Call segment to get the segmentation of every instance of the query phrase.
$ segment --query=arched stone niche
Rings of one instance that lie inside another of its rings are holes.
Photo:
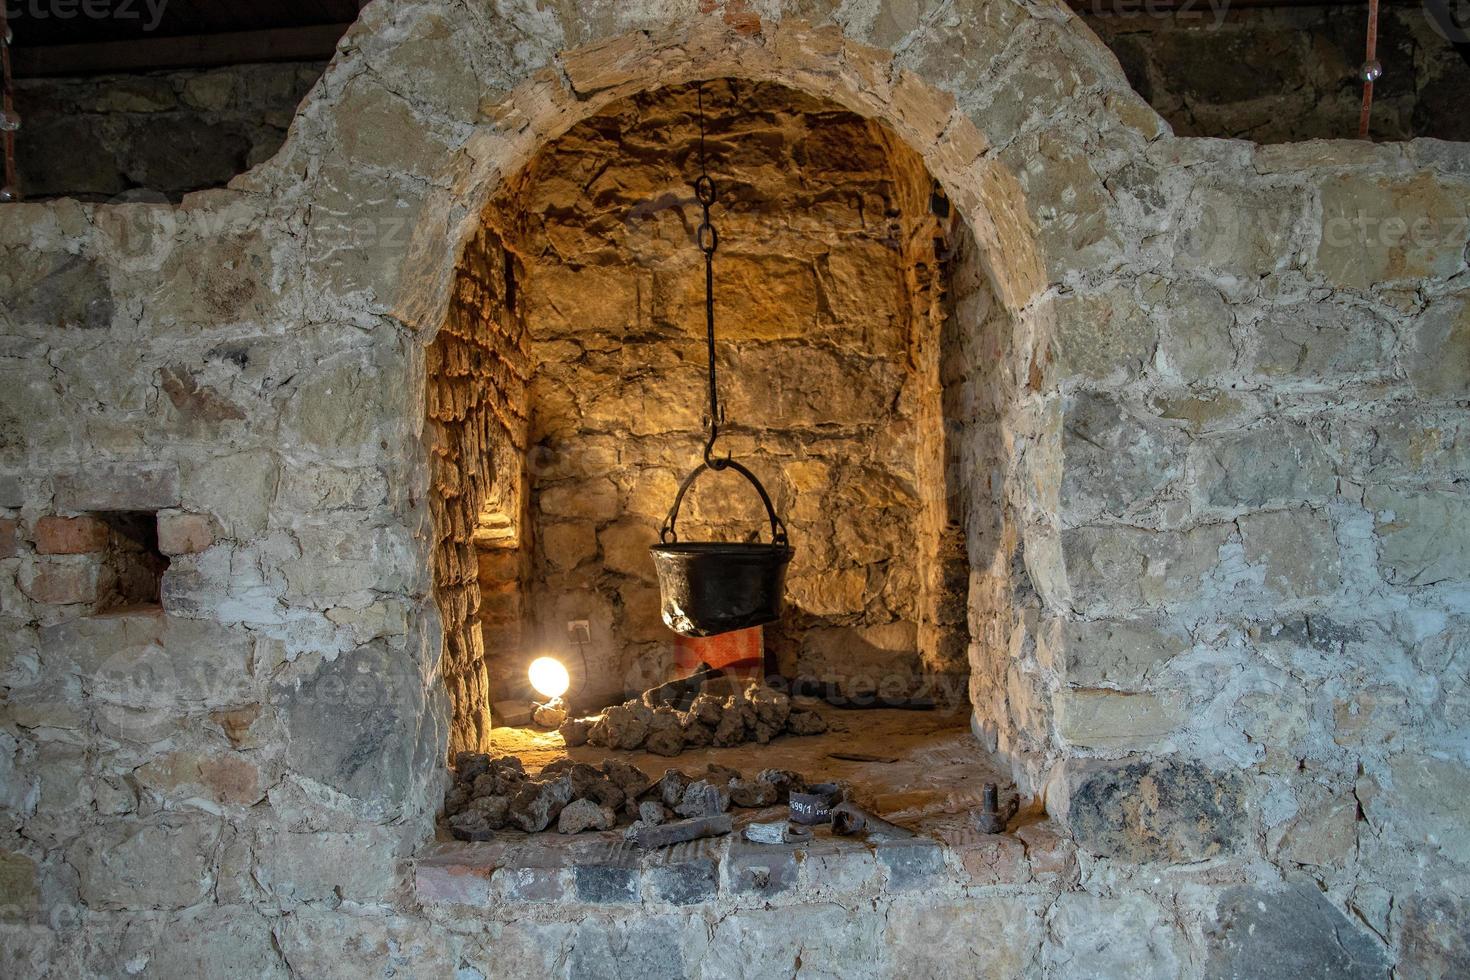
[[[764,643],[783,676],[965,703],[969,672],[967,517],[973,510],[964,460],[998,455],[992,422],[969,393],[992,386],[981,338],[1007,328],[969,229],[915,154],[882,124],[772,82],[718,79],[656,89],[616,103],[550,142],[486,209],[483,229],[464,250],[448,321],[428,350],[428,417],[433,427],[440,537],[440,605],[447,622],[467,625],[445,633],[449,663],[483,663],[490,673],[490,700],[526,701],[526,664],[543,653],[562,657],[573,667],[575,700],[584,713],[667,679],[674,638],[663,624],[648,548],[702,442],[704,331],[701,259],[691,234],[700,217],[688,184],[698,165],[700,96],[707,116],[709,169],[717,181],[715,287],[723,446],[759,474],[796,543],[782,622],[766,627]],[[763,526],[767,516],[743,480],[717,473],[694,485],[680,517],[682,540],[725,539]],[[486,708],[478,670],[461,684],[448,674],[457,731]],[[567,622],[587,622],[590,642],[573,650],[565,637]],[[467,538],[475,542],[478,582],[453,573],[473,571],[458,550]]]
[[[482,288],[503,289],[514,264],[485,258],[501,246],[486,239],[485,211],[542,146],[615,103],[652,89],[712,78],[752,79],[782,85],[878,122],[918,158],[952,203],[973,246],[972,265],[995,302],[985,325],[972,324],[953,339],[949,414],[976,424],[954,447],[971,512],[964,515],[969,572],[966,594],[972,698],[977,729],[993,746],[1039,763],[1049,742],[1049,718],[1033,706],[1013,711],[1005,688],[1017,682],[1014,660],[1029,648],[1023,624],[1035,595],[1020,559],[1024,524],[1046,530],[1057,481],[1038,471],[1023,477],[1019,448],[1028,447],[1032,467],[1054,458],[1042,420],[1041,383],[1050,360],[1050,307],[1041,247],[1017,180],[988,153],[989,141],[948,95],[895,64],[890,54],[846,40],[838,29],[795,24],[765,25],[754,31],[710,18],[658,33],[635,31],[559,54],[556,71],[541,71],[481,113],[490,120],[475,129],[432,187],[399,277],[394,312],[430,344],[430,370],[436,369],[441,327],[455,333],[455,305]],[[471,625],[478,604],[471,556],[462,546],[482,500],[449,495],[462,516],[439,513],[438,597],[448,626],[444,672],[458,717],[468,718],[484,692],[483,656],[469,628],[458,638],[456,623]],[[498,360],[498,392],[521,390],[530,374],[526,351],[513,342]],[[500,419],[506,453],[525,455],[518,413],[491,396],[484,407]],[[450,749],[473,747],[484,734],[472,722],[456,722]],[[464,455],[441,440],[428,443],[441,460]],[[459,561],[444,559],[451,541],[459,550]],[[487,486],[494,482],[489,469],[480,476]]]

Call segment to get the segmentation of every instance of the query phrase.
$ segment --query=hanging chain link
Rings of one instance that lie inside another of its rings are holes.
[[[718,245],[718,234],[712,223],[710,209],[717,199],[716,186],[708,174],[705,141],[705,119],[703,105],[702,83],[697,90],[699,125],[699,143],[700,175],[693,183],[694,192],[702,210],[702,218],[695,235],[697,245],[705,256],[705,302],[708,363],[708,395],[709,401],[707,423],[708,431],[703,460],[715,469],[724,469],[730,460],[713,458],[713,448],[718,437],[720,424],[723,420],[718,396],[715,339],[713,282],[713,257]]]
[[[716,186],[707,171],[702,84],[697,90],[700,141],[699,146],[700,175],[693,181],[693,190],[702,210],[702,217],[695,234],[696,244],[705,257],[705,286],[706,334],[708,357],[708,399],[707,434],[702,463],[687,475],[679,487],[670,510],[660,530],[660,542],[665,545],[678,543],[676,524],[685,494],[704,470],[731,470],[745,477],[759,494],[769,519],[773,546],[785,549],[788,545],[788,532],[769,495],[754,473],[728,455],[722,458],[714,457],[714,447],[719,435],[720,425],[725,421],[719,404],[715,342],[713,279],[713,257],[718,247],[718,236],[711,219],[711,208],[717,198]],[[695,543],[686,547],[703,548],[712,545]],[[789,550],[781,560],[782,566],[789,558]]]

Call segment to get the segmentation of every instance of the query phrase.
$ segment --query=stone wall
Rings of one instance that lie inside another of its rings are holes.
[[[901,244],[903,288],[915,329],[910,339],[910,359],[914,367],[911,389],[914,407],[915,485],[918,499],[914,541],[918,646],[924,671],[937,699],[959,703],[968,696],[967,683],[972,659],[994,661],[1003,657],[999,646],[972,648],[967,597],[970,567],[967,532],[973,523],[997,522],[993,514],[977,512],[994,501],[975,498],[961,455],[977,420],[970,416],[963,386],[969,378],[986,373],[965,343],[996,308],[972,235],[938,183],[925,170],[913,166],[898,185],[900,213],[923,214],[923,220],[905,222]],[[995,437],[996,416],[979,421],[988,424],[988,436]]]
[[[573,945],[605,972],[708,976],[760,972],[706,951],[777,948],[788,965],[853,975],[984,968],[975,935],[1004,939],[1009,973],[1301,976],[1325,962],[1347,976],[1465,974],[1467,721],[1466,238],[1470,149],[1438,141],[1269,145],[1173,137],[1066,7],[1001,0],[816,11],[821,26],[731,1],[701,13],[633,3],[497,10],[446,4],[370,4],[268,164],[179,206],[46,203],[0,208],[0,684],[0,875],[8,972],[29,976],[136,973],[357,975],[387,959],[418,975],[517,973],[571,969]],[[980,840],[1059,877],[1024,900],[972,880],[874,877],[883,894],[855,902],[721,898],[565,907],[523,895],[474,919],[436,913],[413,888],[450,746],[426,417],[427,348],[449,318],[451,290],[489,202],[549,139],[635,93],[710,76],[773,80],[881,120],[918,154],[969,227],[993,305],[956,398],[991,390],[999,405],[992,446],[960,446],[995,468],[960,471],[999,529],[967,527],[972,603],[990,575],[1007,670],[974,704],[1024,791],[1063,827],[1055,847],[1028,843],[1020,831]],[[115,512],[188,519],[154,610],[94,616],[21,587],[55,559],[36,550],[42,520]],[[686,936],[688,956],[656,957]]]
[[[1131,83],[1170,124],[1177,135],[1237,138],[1266,143],[1357,137],[1362,91],[1359,75],[1366,44],[1367,8],[1355,5],[1229,9],[1229,4],[1186,3],[1180,13],[1150,10],[1144,4],[1098,3],[1082,16],[1119,59]],[[1470,139],[1470,124],[1463,110],[1463,94],[1470,85],[1470,67],[1435,23],[1428,4],[1383,5],[1379,21],[1378,55],[1385,72],[1375,86],[1370,135],[1378,141],[1426,137],[1455,140]]]
[[[34,78],[17,80],[15,102],[24,124],[17,138],[17,161],[23,193],[32,199],[66,196],[99,202],[127,194],[127,199],[178,200],[183,193],[223,185],[233,177],[269,158],[279,149],[297,106],[326,66],[318,63],[241,64],[220,68],[72,78]],[[156,197],[139,198],[144,191]]]
[[[928,437],[940,439],[944,426],[938,376],[941,282],[929,178],[917,157],[877,124],[785,88],[720,81],[705,87],[708,165],[717,182],[716,324],[724,427],[721,448],[753,468],[769,491],[796,544],[786,617],[766,631],[786,673],[909,690],[920,672],[920,595],[935,592],[939,583],[919,584],[941,544],[920,538],[919,523],[945,500],[943,471],[919,475],[920,415]],[[593,702],[666,680],[672,652],[648,553],[681,479],[699,460],[707,411],[702,258],[691,237],[700,215],[688,185],[698,166],[696,97],[692,86],[640,95],[576,126],[539,153],[502,206],[501,224],[523,226],[524,304],[536,369],[531,384],[534,567],[524,590],[535,638],[505,664],[502,680],[519,682],[529,657],[564,648],[568,620],[590,621],[588,697]],[[737,476],[709,474],[691,489],[678,528],[682,540],[769,538],[766,515],[753,488]],[[948,604],[947,669],[964,671],[963,602]],[[939,639],[930,635],[922,650],[937,665]],[[946,547],[963,562],[963,530]]]
[[[971,238],[958,237],[948,259],[945,326],[939,353],[943,391],[945,485],[950,488],[944,509],[945,527],[936,529],[945,543],[938,552],[941,560],[929,565],[936,627],[946,629],[957,616],[968,625],[963,634],[971,643],[962,655],[970,671],[968,688],[976,726],[988,748],[1026,753],[1041,750],[1046,728],[1016,712],[1014,690],[1021,684],[1017,656],[1028,630],[1022,623],[1035,615],[1036,598],[1018,551],[1016,503],[1007,495],[1007,472],[1014,466],[1012,409],[1016,390],[1025,386],[1016,376],[1014,326],[988,288],[984,256]]]
[[[434,571],[435,594],[444,626],[443,676],[453,712],[449,752],[484,750],[488,744],[492,683],[489,652],[519,651],[521,614],[517,582],[523,577],[528,551],[522,537],[526,503],[524,465],[527,449],[530,362],[524,305],[515,301],[518,261],[506,247],[502,235],[486,225],[464,251],[448,318],[426,355],[429,442],[433,473],[432,514],[435,528]]]
[[[1463,473],[1466,320],[1461,316],[1467,197],[1462,147],[1430,141],[1381,148],[1321,143],[1272,148],[1198,141],[1159,142],[1147,154],[1175,208],[1159,213],[1172,229],[1172,273],[1110,275],[1062,300],[1057,424],[1062,433],[1060,573],[1041,590],[1046,608],[1064,610],[1037,640],[1066,682],[1052,694],[1056,735],[1074,749],[1052,775],[1048,809],[1068,815],[1081,848],[1113,859],[1180,860],[1249,853],[1308,873],[1411,964],[1438,956],[1415,931],[1409,885],[1425,862],[1458,877],[1457,831],[1446,818],[1442,795],[1463,779],[1461,678],[1443,672],[1465,643],[1463,538],[1456,485]]]

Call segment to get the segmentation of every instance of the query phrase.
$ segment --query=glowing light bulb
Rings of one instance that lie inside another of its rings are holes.
[[[570,682],[569,675],[564,665],[552,657],[541,657],[531,662],[529,670],[529,679],[532,686],[542,695],[549,698],[561,697],[568,690]]]

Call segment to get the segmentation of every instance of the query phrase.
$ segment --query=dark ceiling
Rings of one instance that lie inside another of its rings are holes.
[[[188,35],[213,34],[352,22],[358,16],[358,0],[5,0],[17,47],[144,39]]]
[[[367,0],[4,0],[15,38],[14,65],[17,76],[90,74],[273,61],[324,61],[330,58],[337,42]],[[1214,10],[1221,0],[1064,0],[1085,17],[1136,17],[1142,10],[1152,14]],[[1228,10],[1239,12],[1266,7],[1315,6],[1359,6],[1367,0],[1225,0]],[[1456,0],[1381,0],[1386,4],[1412,3],[1447,4]],[[1458,46],[1470,61],[1470,47]]]
[[[335,42],[359,13],[359,0],[4,0],[14,38],[17,75],[49,75],[277,60],[310,60],[330,58]]]
[[[153,0],[4,0],[18,48],[234,33],[352,23],[366,0]],[[1194,9],[1207,7],[1207,0],[1066,0],[1074,9],[1089,15],[1134,14],[1140,11],[1161,12],[1180,7]],[[1229,7],[1359,5],[1366,0],[1232,0]]]

